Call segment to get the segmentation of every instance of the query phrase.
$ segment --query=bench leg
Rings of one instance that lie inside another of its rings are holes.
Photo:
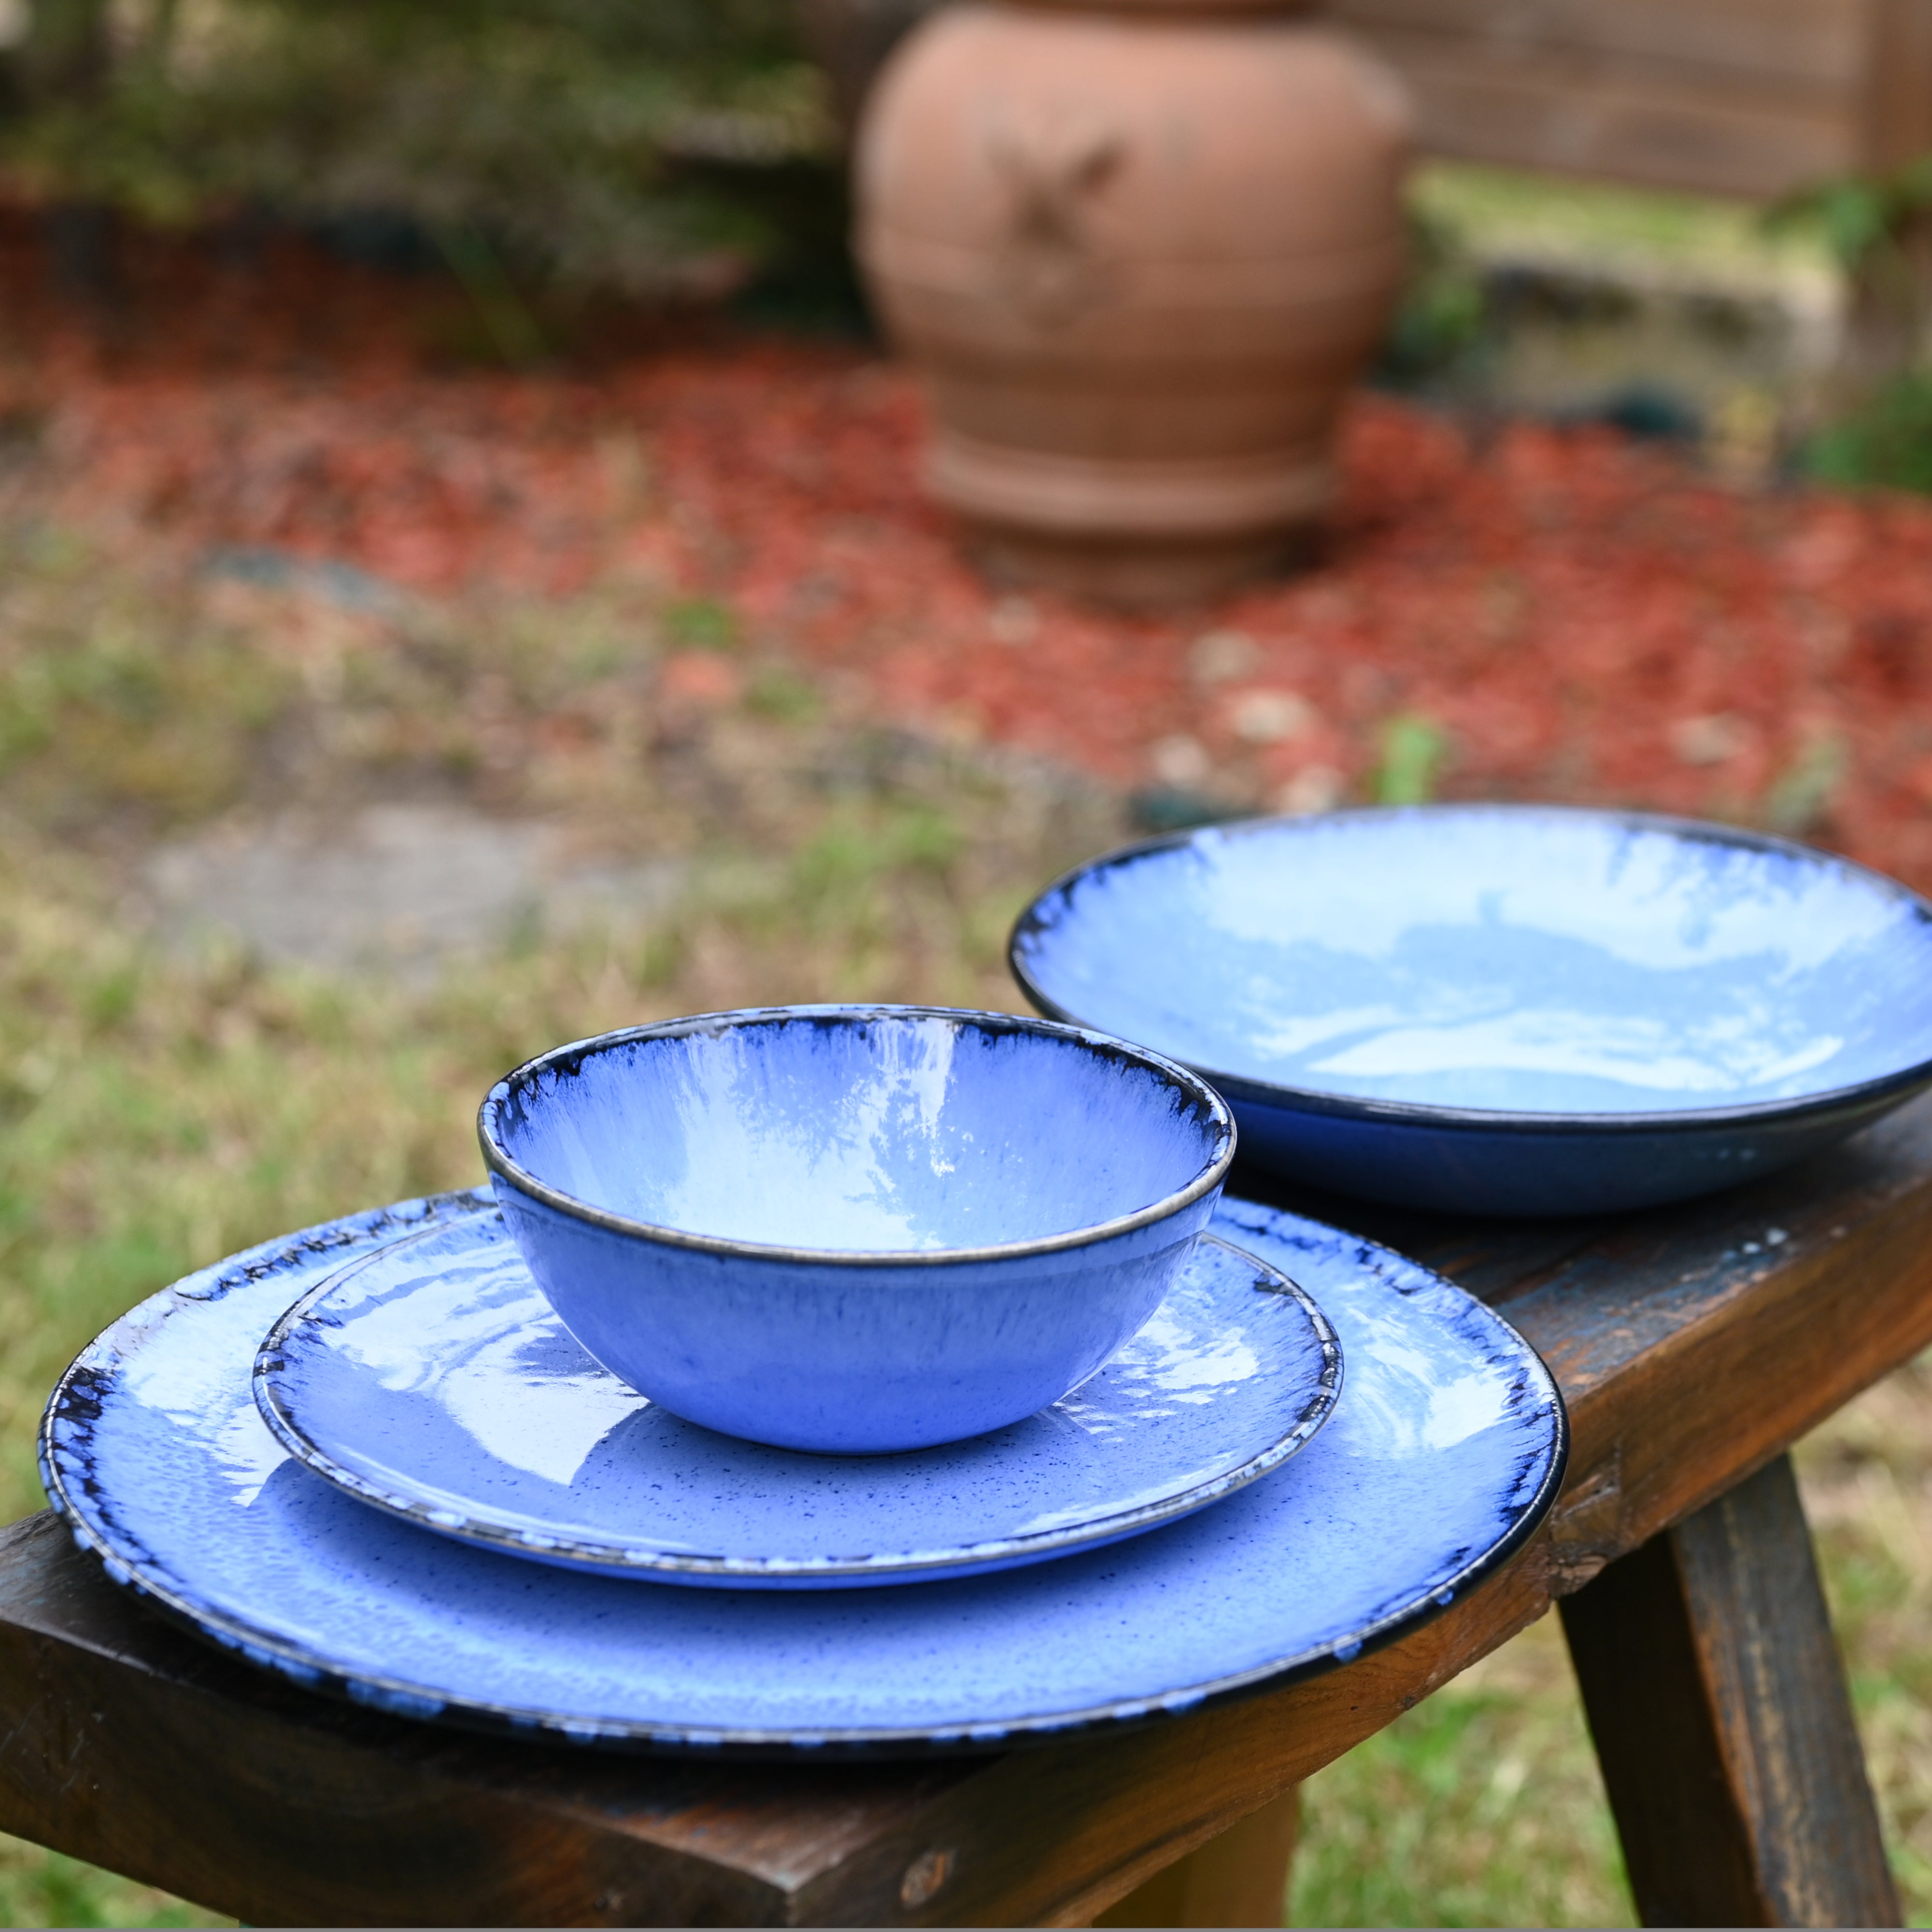
[[[1154,1876],[1095,1918],[1094,1925],[1104,1928],[1276,1928],[1282,1924],[1298,1820],[1298,1786],[1292,1789]]]
[[[1564,1628],[1639,1910],[1646,1925],[1897,1926],[1900,1912],[1790,1458],[1781,1457],[1684,1522],[1611,1565],[1562,1606]]]

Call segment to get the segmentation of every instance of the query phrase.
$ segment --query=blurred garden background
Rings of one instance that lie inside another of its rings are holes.
[[[1342,504],[1317,560],[1202,608],[1125,616],[980,578],[917,484],[920,392],[874,335],[845,248],[850,81],[811,9],[752,0],[0,0],[0,1500],[8,1521],[39,1507],[33,1430],[58,1370],[106,1321],[172,1277],[250,1242],[363,1205],[476,1180],[475,1100],[509,1065],[560,1040],[674,1013],[771,1001],[879,998],[1014,1006],[1004,934],[1034,889],[1065,866],[1133,834],[1246,812],[1443,797],[1558,798],[1695,813],[1816,839],[1932,890],[1932,381],[1913,344],[1876,371],[1843,352],[1853,299],[1922,246],[1932,169],[1827,182],[1772,209],[1432,161],[1414,177],[1412,278],[1379,361],[1345,418]],[[1292,1921],[1346,1925],[1614,1923],[1631,1911],[1560,1636],[1546,1623],[1307,1786]],[[1914,1924],[1932,1923],[1932,1375],[1916,1366],[1870,1393],[1798,1457],[1895,1864]],[[31,1846],[0,1839],[0,1916],[16,1925],[213,1923],[194,1908]]]

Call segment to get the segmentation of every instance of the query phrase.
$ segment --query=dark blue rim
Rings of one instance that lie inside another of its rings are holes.
[[[1733,1107],[1592,1114],[1474,1108],[1345,1095],[1185,1063],[1220,1091],[1245,1103],[1412,1127],[1506,1134],[1643,1134],[1695,1127],[1718,1128],[1793,1122],[1838,1112],[1856,1114],[1932,1083],[1932,1057],[1908,1067],[1851,1085],[1791,1100],[1753,1102]],[[1780,856],[1850,875],[1909,908],[1932,927],[1932,904],[1902,884],[1845,857],[1774,836],[1690,818],[1558,805],[1478,804],[1358,808],[1319,815],[1261,817],[1160,836],[1121,848],[1070,869],[1042,890],[1017,919],[1008,940],[1009,968],[1029,1003],[1048,1018],[1084,1028],[1095,1024],[1070,1012],[1037,985],[1021,954],[1028,938],[1049,928],[1041,909],[1094,875],[1156,853],[1185,848],[1209,834],[1227,838],[1340,822],[1372,822],[1423,816],[1565,817]]]
[[[1202,1687],[1012,1724],[938,1734],[922,1730],[845,1730],[807,1735],[706,1729],[656,1730],[637,1722],[599,1725],[559,1713],[484,1704],[453,1707],[440,1694],[399,1681],[349,1675],[320,1653],[188,1600],[160,1582],[140,1541],[123,1531],[138,1555],[118,1553],[70,1496],[54,1448],[55,1430],[72,1406],[78,1422],[97,1398],[78,1384],[98,1373],[93,1358],[121,1324],[116,1322],[64,1372],[44,1412],[39,1448],[40,1479],[55,1511],[111,1578],[183,1628],[302,1685],[393,1713],[439,1719],[460,1728],[539,1742],[561,1736],[583,1745],[665,1754],[796,1760],[800,1751],[842,1757],[973,1755],[1051,1742],[1102,1728],[1123,1729],[1224,1706],[1266,1688],[1284,1688],[1384,1648],[1502,1568],[1539,1529],[1560,1491],[1571,1449],[1567,1407],[1549,1368],[1504,1316],[1442,1277],[1372,1242],[1359,1246],[1439,1282],[1471,1302],[1521,1350],[1526,1378],[1541,1382],[1552,1426],[1552,1454],[1543,1480],[1505,1534],[1450,1577],[1342,1642],[1310,1654],[1254,1668]],[[393,1228],[392,1238],[445,1219],[485,1211],[494,1204],[478,1190],[406,1202],[316,1226],[237,1256],[197,1276],[194,1300],[212,1300],[326,1246],[346,1246]]]
[[[484,1162],[494,1176],[551,1210],[614,1233],[650,1242],[728,1257],[802,1266],[884,1268],[946,1267],[1025,1258],[1090,1246],[1162,1222],[1221,1188],[1234,1157],[1238,1130],[1225,1100],[1193,1071],[1164,1056],[1093,1028],[1050,1019],[967,1010],[890,1005],[801,1005],[700,1015],[608,1033],[554,1048],[518,1067],[492,1088],[478,1109],[478,1135]],[[1125,1216],[1055,1234],[976,1247],[911,1250],[842,1250],[758,1243],[706,1234],[638,1220],[586,1203],[538,1179],[511,1155],[500,1132],[502,1115],[547,1075],[572,1072],[587,1058],[642,1040],[721,1035],[740,1028],[798,1023],[867,1024],[901,1020],[938,1021],[993,1033],[1020,1034],[1076,1045],[1099,1056],[1156,1073],[1183,1096],[1214,1150],[1184,1187]]]

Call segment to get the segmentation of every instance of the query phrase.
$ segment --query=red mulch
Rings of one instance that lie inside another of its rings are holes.
[[[1194,778],[1254,800],[1362,794],[1390,718],[1419,713],[1448,734],[1445,794],[1592,800],[1750,820],[1795,768],[1830,774],[1807,832],[1932,888],[1932,503],[1720,488],[1680,456],[1601,432],[1516,424],[1480,437],[1418,409],[1365,396],[1351,410],[1344,442],[1347,500],[1324,566],[1184,616],[1129,620],[988,588],[958,557],[952,526],[918,496],[919,396],[904,373],[849,349],[637,326],[634,348],[569,373],[524,374],[436,368],[423,353],[425,328],[448,317],[448,291],[355,270],[286,241],[238,265],[199,244],[128,243],[111,302],[54,294],[32,223],[0,214],[0,420],[39,426],[53,514],[156,533],[192,546],[260,544],[342,560],[420,590],[568,590],[617,568],[733,604],[760,646],[862,676],[883,715],[1025,746],[1127,785]]]

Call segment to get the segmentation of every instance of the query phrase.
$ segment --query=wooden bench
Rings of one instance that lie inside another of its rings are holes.
[[[1296,1196],[1251,1175],[1240,1186],[1406,1248],[1504,1310],[1552,1364],[1570,1404],[1575,1446],[1564,1496],[1548,1525],[1510,1568],[1400,1644],[1292,1689],[1132,1732],[984,1757],[892,1763],[704,1763],[524,1747],[382,1716],[289,1688],[164,1624],[112,1586],[45,1515],[0,1532],[0,1826],[259,1923],[784,1924],[1250,1922],[1278,1898],[1294,1785],[1560,1604],[1640,1909],[1652,1924],[1895,1924],[1898,1910],[1786,1449],[1856,1393],[1932,1342],[1932,1096],[1836,1153],[1792,1174],[1679,1208],[1595,1222],[1478,1225]]]

